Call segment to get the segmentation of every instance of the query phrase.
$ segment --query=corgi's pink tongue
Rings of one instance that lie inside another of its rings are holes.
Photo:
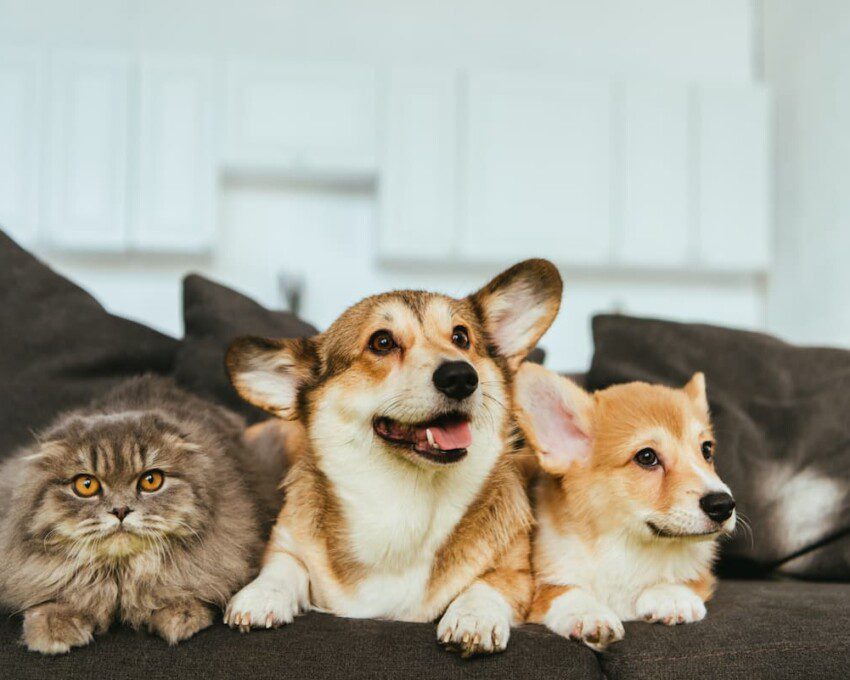
[[[420,428],[421,432],[416,433],[427,439],[427,430],[430,431],[434,447],[444,451],[459,449],[466,449],[472,444],[472,438],[469,423],[465,421],[458,421],[441,425],[434,425],[427,428]]]

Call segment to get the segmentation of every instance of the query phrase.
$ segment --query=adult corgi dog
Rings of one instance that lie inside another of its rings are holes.
[[[532,557],[536,591],[529,618],[566,637],[581,640],[597,650],[625,636],[622,621],[645,620],[671,625],[702,620],[715,585],[712,570],[717,537],[734,529],[736,518],[731,490],[719,479],[714,466],[714,445],[703,373],[696,373],[682,390],[638,382],[616,385],[590,395],[573,382],[537,366],[525,364],[515,379],[515,399],[519,423],[543,468],[535,492],[535,513],[538,526],[534,539]]]
[[[398,291],[366,298],[343,313],[326,332],[309,339],[281,340],[246,338],[231,344],[226,361],[234,386],[245,399],[284,419],[297,419],[303,429],[302,447],[285,479],[285,501],[270,538],[259,577],[234,596],[225,611],[225,623],[243,630],[278,626],[311,608],[343,616],[438,622],[438,641],[465,654],[504,650],[512,625],[522,621],[533,596],[529,557],[532,518],[524,488],[509,456],[516,429],[512,414],[511,389],[515,370],[557,316],[563,286],[556,268],[545,260],[528,260],[512,267],[463,300],[420,291]]]

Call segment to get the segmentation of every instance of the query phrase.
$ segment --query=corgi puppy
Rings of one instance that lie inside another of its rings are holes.
[[[531,512],[523,485],[509,455],[516,428],[512,413],[512,381],[518,365],[549,327],[559,308],[563,284],[555,266],[544,260],[528,260],[508,269],[479,291],[462,300],[420,291],[398,291],[367,298],[344,312],[326,332],[309,339],[272,340],[246,337],[232,344],[226,358],[233,385],[245,399],[284,419],[297,419],[304,434],[285,481],[285,501],[270,538],[259,576],[232,598],[225,612],[225,623],[244,630],[289,624],[297,614],[314,608],[341,616],[427,622],[441,617],[436,631],[440,643],[468,654],[504,650],[512,626],[523,620],[531,601],[530,544]]]
[[[672,625],[702,620],[714,588],[712,570],[717,538],[735,528],[735,503],[728,487],[720,480],[714,466],[714,445],[703,373],[696,373],[682,390],[638,382],[613,386],[590,395],[570,380],[527,363],[519,370],[515,383],[515,401],[519,423],[543,468],[535,490],[536,531],[532,556],[536,590],[529,619],[599,650],[624,637],[623,621],[644,620]]]

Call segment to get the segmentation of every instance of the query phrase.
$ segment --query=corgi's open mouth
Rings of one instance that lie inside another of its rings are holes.
[[[412,424],[404,423],[385,417],[376,418],[373,423],[373,429],[383,440],[393,445],[407,448],[429,461],[440,463],[451,463],[459,461],[466,456],[468,447],[473,443],[468,418],[460,413],[448,413],[426,422]]]

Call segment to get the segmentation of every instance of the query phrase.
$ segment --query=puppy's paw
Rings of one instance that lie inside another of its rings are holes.
[[[152,613],[148,625],[150,631],[157,634],[172,645],[176,644],[191,637],[201,630],[210,626],[213,621],[213,614],[209,607],[197,600],[189,599],[171,603]]]
[[[231,627],[238,627],[243,633],[253,628],[272,628],[292,622],[295,616],[309,608],[309,590],[307,574],[299,565],[295,570],[284,569],[273,572],[264,570],[254,581],[243,588],[231,599],[225,611],[224,622]]]
[[[706,614],[706,608],[702,599],[686,586],[677,584],[659,584],[645,590],[638,598],[636,604],[636,617],[652,622],[660,622],[666,625],[674,625],[684,623],[690,623],[702,620]]]
[[[571,639],[581,641],[596,651],[601,651],[610,644],[623,639],[625,635],[624,627],[618,616],[609,607],[595,599],[591,594],[579,589],[573,589],[553,601],[543,621],[552,631]]]
[[[27,610],[24,615],[22,640],[29,650],[52,655],[68,653],[72,647],[88,645],[93,639],[93,623],[64,605],[56,603],[48,603]]]
[[[459,650],[464,658],[473,654],[501,652],[505,649],[510,636],[511,621],[513,613],[510,606],[502,595],[490,586],[483,583],[475,583],[455,599],[449,606],[437,626],[438,641],[453,650]]]

